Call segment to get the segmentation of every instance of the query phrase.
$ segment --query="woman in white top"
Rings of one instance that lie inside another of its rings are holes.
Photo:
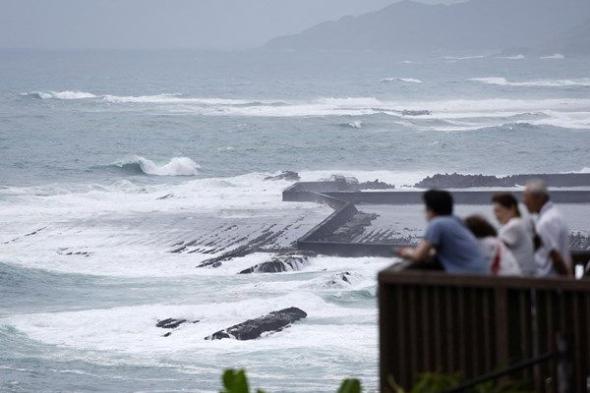
[[[470,216],[465,219],[465,224],[477,239],[482,253],[486,258],[489,268],[490,275],[509,276],[519,276],[523,274],[517,261],[512,253],[506,246],[498,236],[496,229],[484,218],[480,216]]]
[[[494,214],[501,225],[499,232],[499,237],[513,254],[517,261],[522,271],[523,275],[532,276],[535,274],[536,270],[534,255],[533,230],[530,224],[522,218],[519,208],[517,199],[511,193],[498,193],[492,198]]]

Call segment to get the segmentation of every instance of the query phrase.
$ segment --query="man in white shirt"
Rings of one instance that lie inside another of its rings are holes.
[[[569,246],[569,232],[564,219],[559,211],[550,200],[550,198],[546,184],[541,180],[535,180],[527,183],[523,195],[523,201],[530,213],[539,215],[534,229],[540,241],[534,255],[537,271],[536,275],[542,277],[561,275],[572,275],[572,261]]]

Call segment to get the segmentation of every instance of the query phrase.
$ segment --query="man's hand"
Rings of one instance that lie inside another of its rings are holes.
[[[408,259],[415,262],[425,262],[429,260],[431,256],[431,252],[433,248],[429,242],[423,240],[416,248],[408,247],[403,248],[398,251],[398,255],[404,259]]]
[[[405,259],[413,259],[415,249],[410,247],[406,247],[399,249],[397,253],[398,256]]]

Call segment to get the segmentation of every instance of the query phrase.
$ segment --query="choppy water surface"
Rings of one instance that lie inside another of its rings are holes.
[[[392,261],[386,259],[315,257],[300,271],[280,274],[237,275],[239,271],[270,258],[269,253],[260,252],[235,258],[216,268],[196,268],[202,261],[272,231],[282,233],[271,241],[275,248],[285,247],[327,216],[331,209],[309,203],[282,203],[281,191],[291,183],[264,179],[282,170],[300,171],[304,180],[323,179],[336,172],[369,181],[378,178],[400,186],[410,185],[426,175],[442,172],[497,174],[588,171],[590,144],[590,60],[549,57],[437,56],[421,59],[371,53],[299,54],[164,52],[48,52],[0,51],[0,390],[8,392],[140,392],[217,391],[223,367],[247,367],[255,383],[271,391],[332,392],[340,379],[353,374],[373,390],[377,383],[375,274]],[[307,311],[308,318],[281,333],[250,342],[202,340],[207,335],[241,321],[292,305]],[[170,317],[200,320],[165,337],[155,322]],[[195,241],[198,245],[186,252],[174,253],[175,245]],[[334,280],[344,271],[352,273],[349,283]],[[420,215],[415,214],[415,227],[421,228]]]

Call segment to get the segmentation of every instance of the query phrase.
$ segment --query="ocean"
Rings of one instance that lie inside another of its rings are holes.
[[[301,270],[276,274],[236,274],[271,257],[271,252],[254,252],[224,261],[219,267],[196,267],[203,261],[275,230],[274,247],[287,247],[332,212],[329,207],[315,204],[281,202],[281,192],[294,181],[266,179],[286,170],[298,172],[303,180],[320,180],[338,174],[365,181],[380,180],[408,190],[423,177],[438,173],[505,174],[590,172],[590,59],[549,54],[510,56],[475,53],[415,57],[371,52],[303,53],[164,51],[50,51],[0,50],[0,392],[34,392],[216,392],[219,388],[222,369],[246,367],[254,385],[270,392],[333,392],[344,377],[359,377],[369,392],[377,389],[376,273],[395,261],[387,258],[311,257]],[[233,324],[293,305],[305,311],[309,317],[278,333],[252,341],[205,341],[204,337]],[[179,327],[168,338],[155,323],[168,317],[200,321]],[[178,245],[198,244],[188,252],[173,252]],[[423,226],[419,209],[413,223],[418,234]],[[351,277],[346,283],[337,279],[345,271]],[[577,229],[588,231],[581,219]]]

